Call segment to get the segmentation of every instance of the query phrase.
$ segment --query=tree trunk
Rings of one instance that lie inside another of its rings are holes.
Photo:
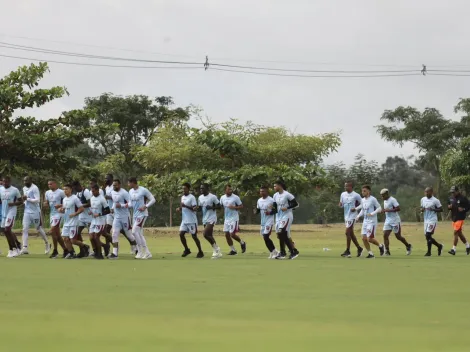
[[[174,226],[173,225],[173,218],[172,220],[173,214],[173,200],[174,199],[170,198],[170,208],[169,215],[170,213],[169,222],[170,227]]]

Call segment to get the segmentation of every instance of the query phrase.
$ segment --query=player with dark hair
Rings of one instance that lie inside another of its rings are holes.
[[[80,247],[80,252],[82,252],[85,245],[80,241],[76,238],[78,234],[78,229],[77,229],[79,221],[78,218],[80,213],[84,212],[84,208],[80,200],[76,195],[72,194],[73,185],[67,184],[63,187],[65,198],[63,199],[62,206],[58,211],[64,214],[63,221],[62,235],[67,249],[67,253],[64,259],[72,259],[76,258],[76,256],[73,248],[73,244],[74,244]]]
[[[350,248],[352,241],[357,249],[357,257],[360,257],[362,255],[363,249],[360,245],[354,233],[354,229],[356,214],[352,209],[357,207],[361,204],[362,200],[361,196],[353,190],[353,185],[351,181],[347,181],[344,186],[345,191],[341,194],[340,199],[339,206],[344,209],[344,214],[345,226],[346,228],[345,233],[347,242],[346,251],[340,256],[345,257],[351,257]]]
[[[260,197],[257,202],[257,205],[255,210],[255,214],[261,214],[261,224],[260,233],[264,240],[266,246],[270,254],[268,259],[274,259],[280,254],[276,249],[274,244],[270,237],[274,226],[274,217],[277,212],[277,206],[273,198],[269,196],[269,188],[263,185],[260,189]]]
[[[62,248],[64,253],[63,257],[67,256],[67,250],[63,239],[60,232],[60,227],[63,215],[58,211],[62,206],[63,199],[65,198],[65,194],[63,190],[59,188],[55,180],[49,180],[48,183],[49,190],[45,194],[44,207],[49,207],[50,211],[50,231],[53,242],[53,251],[50,258],[54,259],[59,256],[58,249],[58,243]]]
[[[437,224],[438,220],[437,213],[444,211],[439,200],[433,196],[433,188],[428,186],[425,190],[425,196],[421,200],[421,212],[423,213],[424,221],[424,232],[426,237],[427,245],[427,251],[425,255],[428,257],[432,255],[431,250],[433,244],[438,248],[438,256],[441,256],[442,252],[444,246],[436,241],[433,237]]]
[[[109,255],[110,247],[109,243],[103,244],[100,240],[100,236],[104,233],[106,221],[106,215],[110,213],[107,201],[101,193],[98,185],[96,184],[91,186],[92,197],[90,200],[91,207],[90,207],[92,214],[92,219],[90,227],[90,238],[92,245],[94,249],[94,255],[95,259],[104,259],[101,249],[103,246],[106,258]]]
[[[231,250],[228,255],[236,255],[238,254],[233,244],[233,240],[239,242],[241,246],[242,253],[246,253],[246,244],[237,234],[239,231],[239,210],[243,208],[243,205],[240,198],[237,195],[233,194],[232,186],[229,184],[225,186],[225,193],[220,199],[220,203],[224,210],[224,231],[228,245],[229,245]]]
[[[195,196],[189,193],[191,187],[189,183],[183,183],[183,195],[181,198],[180,206],[175,210],[182,213],[182,220],[179,231],[180,238],[182,245],[183,243],[184,251],[182,257],[188,256],[191,252],[187,244],[185,236],[186,233],[190,233],[198,249],[197,258],[203,258],[204,254],[202,250],[201,244],[197,236],[197,224],[198,222],[196,213],[197,209],[197,202]]]
[[[80,251],[76,258],[81,258],[90,256],[92,254],[90,251],[90,246],[84,244],[82,233],[85,228],[87,228],[90,239],[91,244],[93,245],[89,231],[92,219],[92,213],[90,209],[91,205],[90,202],[92,195],[90,191],[82,186],[79,181],[74,181],[72,184],[74,193],[76,191],[76,195],[79,199],[84,209],[84,211],[79,215],[78,220],[78,229],[77,235],[72,238],[72,243],[80,248]]]
[[[8,242],[9,250],[7,257],[10,258],[16,257],[20,255],[21,245],[12,231],[17,213],[17,207],[23,203],[21,195],[18,189],[11,185],[11,178],[8,176],[3,176],[3,187],[0,188],[0,195],[2,210],[2,218],[0,227],[4,229],[5,236]]]
[[[453,222],[454,238],[453,247],[448,253],[452,255],[456,255],[456,247],[458,243],[459,239],[463,242],[466,247],[466,254],[470,256],[470,244],[465,237],[463,233],[463,227],[467,212],[470,210],[470,204],[467,197],[463,196],[457,186],[452,186],[450,190],[451,196],[449,201],[448,208],[451,212],[452,222]]]
[[[220,203],[218,199],[214,194],[210,193],[210,187],[206,182],[200,186],[200,190],[201,194],[198,199],[198,209],[202,210],[202,214],[203,216],[202,220],[204,228],[204,236],[206,240],[210,243],[213,249],[213,253],[212,258],[215,259],[222,257],[222,253],[213,235],[214,226],[217,222],[217,215],[216,210],[220,207]]]

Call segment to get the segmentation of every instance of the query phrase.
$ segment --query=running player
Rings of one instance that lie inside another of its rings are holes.
[[[225,185],[225,194],[220,199],[220,203],[224,210],[224,231],[228,245],[229,245],[231,250],[228,255],[236,255],[238,254],[233,244],[233,239],[240,243],[241,247],[242,253],[246,253],[246,243],[236,234],[239,230],[239,210],[243,208],[243,205],[239,197],[233,193],[231,185]]]
[[[137,252],[136,259],[148,259],[152,258],[152,255],[148,248],[146,240],[144,236],[144,225],[148,215],[148,208],[157,202],[149,190],[144,187],[138,185],[137,178],[131,177],[128,181],[130,201],[133,208],[133,222],[132,233],[136,240],[137,244]]]
[[[89,231],[92,219],[92,213],[90,209],[90,200],[92,196],[91,192],[87,189],[82,186],[79,181],[74,181],[72,185],[73,185],[73,189],[82,204],[82,205],[85,210],[79,215],[78,220],[78,231],[77,235],[72,238],[72,243],[75,245],[80,247],[80,251],[76,258],[81,258],[90,256],[90,246],[84,244],[82,233],[85,228],[87,229],[90,237],[90,233]]]
[[[17,207],[23,203],[21,195],[18,189],[11,185],[11,179],[8,175],[3,178],[3,186],[0,190],[0,196],[2,203],[2,219],[0,227],[4,229],[5,236],[9,246],[9,251],[7,257],[10,258],[16,257],[20,255],[21,245],[12,231],[17,213]]]
[[[0,198],[0,234],[4,232],[2,226],[1,228],[2,216],[2,205],[1,196]],[[0,196],[4,189],[3,184],[3,178],[1,174],[0,176]]]
[[[458,187],[456,186],[452,186],[450,192],[452,196],[448,204],[448,208],[451,212],[454,234],[454,238],[453,247],[448,253],[452,255],[456,255],[456,247],[458,243],[459,238],[465,244],[466,248],[466,254],[470,256],[470,244],[465,237],[463,233],[463,229],[464,221],[466,217],[466,213],[470,210],[470,205],[468,199],[462,195]]]
[[[298,258],[299,252],[293,245],[291,239],[291,226],[294,218],[293,215],[293,209],[297,208],[299,205],[294,196],[287,191],[285,183],[281,180],[278,180],[274,185],[274,189],[276,192],[273,198],[277,210],[276,217],[276,232],[278,236],[280,245],[280,252],[275,259],[285,259],[286,255],[286,245],[290,252],[289,259],[293,259]]]
[[[384,255],[389,256],[391,255],[389,247],[389,237],[392,231],[394,232],[397,239],[405,245],[406,251],[406,255],[410,255],[412,251],[412,245],[408,243],[401,233],[401,220],[399,215],[400,207],[398,202],[395,198],[390,196],[388,189],[382,189],[380,193],[384,202],[384,206],[382,210],[386,217],[383,229],[384,237],[385,252]]]
[[[433,188],[428,186],[425,190],[425,196],[421,200],[421,211],[424,215],[424,232],[426,237],[427,245],[427,252],[424,256],[431,256],[432,245],[435,245],[438,249],[438,256],[441,256],[442,252],[444,246],[436,241],[433,237],[438,220],[437,213],[442,212],[443,210],[441,203],[438,199],[433,196]]]
[[[217,216],[216,209],[220,208],[220,203],[216,196],[210,192],[209,184],[205,183],[200,186],[200,190],[201,194],[198,199],[198,209],[202,210],[203,217],[202,220],[204,228],[204,236],[206,240],[210,243],[213,249],[213,253],[212,258],[216,259],[222,257],[222,253],[213,235],[214,227],[217,222]]]
[[[53,251],[50,258],[54,259],[58,257],[58,243],[62,248],[64,252],[63,258],[67,256],[67,250],[65,244],[60,232],[60,226],[62,218],[62,214],[58,211],[62,206],[63,199],[65,198],[65,194],[63,190],[58,188],[57,182],[54,180],[49,180],[48,183],[49,190],[45,194],[45,198],[44,207],[50,207],[50,221],[51,235],[53,242]]]
[[[175,210],[182,213],[182,220],[179,231],[181,243],[183,244],[184,250],[182,257],[188,256],[191,252],[187,244],[185,236],[186,233],[190,233],[198,249],[197,258],[203,258],[204,254],[202,250],[201,244],[197,236],[197,224],[198,222],[196,213],[197,209],[197,203],[196,199],[194,195],[190,194],[190,184],[186,182],[183,186],[183,195],[181,199],[180,207]]]
[[[23,198],[25,207],[23,217],[23,227],[22,236],[23,246],[20,254],[29,254],[28,247],[29,229],[32,224],[36,229],[43,240],[45,244],[45,254],[49,254],[51,248],[47,238],[47,236],[42,226],[42,219],[40,205],[40,192],[37,186],[33,184],[31,176],[24,177]]]
[[[117,179],[113,181],[113,187],[112,196],[114,211],[114,218],[112,227],[113,229],[112,235],[113,241],[113,251],[109,258],[110,259],[118,259],[119,245],[119,235],[121,231],[124,231],[125,235],[131,242],[132,253],[135,253],[136,247],[136,243],[135,238],[131,232],[131,222],[129,210],[130,206],[130,197],[128,192],[122,188],[120,180]]]
[[[277,212],[277,207],[275,203],[273,198],[269,196],[269,188],[264,186],[260,188],[260,195],[262,197],[258,199],[257,204],[255,211],[256,214],[261,214],[261,224],[260,233],[264,240],[266,246],[270,254],[268,259],[274,259],[280,254],[276,249],[274,244],[270,237],[273,229],[274,223],[274,216]]]
[[[353,190],[353,185],[351,181],[346,182],[344,187],[346,191],[341,194],[340,199],[339,206],[343,208],[344,212],[345,227],[346,227],[345,233],[347,241],[346,251],[340,256],[345,257],[351,257],[350,249],[351,241],[353,242],[357,249],[357,257],[360,257],[362,255],[363,249],[359,244],[357,239],[354,233],[354,229],[356,213],[351,210],[357,207],[361,204],[362,200],[361,196]]]
[[[371,187],[365,184],[362,188],[362,196],[363,194],[362,204],[358,207],[352,209],[356,212],[359,208],[361,212],[357,215],[356,220],[357,221],[362,217],[364,217],[361,234],[362,236],[363,242],[368,252],[367,259],[376,258],[371,250],[370,243],[374,244],[379,247],[381,257],[385,251],[385,246],[379,243],[375,238],[375,233],[377,226],[377,214],[381,212],[382,208],[375,197],[371,195]]]
[[[75,259],[76,257],[75,252],[73,246],[74,241],[78,233],[77,227],[79,222],[78,218],[80,213],[84,212],[84,207],[77,196],[72,194],[73,185],[67,184],[63,187],[65,198],[63,199],[62,206],[59,210],[60,213],[64,214],[63,221],[62,236],[64,239],[65,244],[67,248],[67,254],[64,259]],[[79,241],[75,243],[79,242],[80,250],[83,245],[83,243]]]
[[[94,243],[93,247],[95,248],[94,255],[95,259],[104,259],[101,249],[103,246],[106,258],[109,255],[110,247],[109,243],[102,244],[100,240],[100,235],[104,233],[106,221],[106,215],[110,213],[110,209],[106,200],[102,194],[101,190],[97,184],[95,184],[91,187],[92,191],[92,198],[90,199],[92,218],[90,229],[90,235],[92,243]]]

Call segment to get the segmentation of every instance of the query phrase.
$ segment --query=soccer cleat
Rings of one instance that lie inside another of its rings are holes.
[[[94,258],[95,256],[95,252],[92,250],[91,250],[88,255],[88,257]]]
[[[427,252],[425,255],[425,257],[431,257],[432,256],[431,252]]]
[[[368,259],[372,259],[376,257],[374,255],[369,253],[367,257],[365,258]]]
[[[389,250],[385,250],[384,256],[391,256],[391,254]]]
[[[363,253],[364,249],[361,247],[360,246],[357,250],[357,257],[361,257]]]
[[[273,250],[270,254],[269,259],[275,259],[279,253],[277,250]]]
[[[238,253],[236,251],[232,250],[228,253],[228,255],[233,256],[237,255]]]
[[[145,253],[142,257],[141,259],[145,260],[150,259],[152,258],[152,254],[149,252],[147,253]]]
[[[470,247],[466,248],[466,254],[467,256],[470,255]]]
[[[90,255],[90,246],[86,245],[84,245],[85,249],[84,247],[84,257],[89,257]]]
[[[277,260],[282,260],[286,258],[286,253],[284,253],[280,252],[275,258]]]
[[[349,250],[345,250],[341,255],[341,257],[345,257],[350,258],[351,256],[351,254]]]
[[[187,257],[190,253],[191,255],[191,251],[188,249],[189,250],[184,250],[183,255],[182,253],[182,257]]]
[[[438,256],[441,256],[444,246],[445,245],[440,244],[440,246],[438,248]]]
[[[13,250],[9,250],[7,256],[5,257],[9,258],[13,258],[15,257],[14,252]]]
[[[411,255],[412,251],[413,248],[411,244],[409,244],[409,246],[407,248],[406,254],[407,256]]]
[[[64,258],[67,259],[75,259],[79,257],[74,254],[76,253],[67,253],[66,257]]]
[[[68,252],[66,251],[64,251],[62,257],[64,260],[68,254]]]
[[[135,254],[135,259],[142,259],[144,255],[144,253],[142,252],[138,252],[136,256]]]
[[[204,253],[201,251],[199,252],[198,252],[196,257],[199,258],[203,258],[204,257]]]
[[[293,248],[293,252],[297,254],[298,256],[300,253],[297,248]]]
[[[218,251],[214,252],[214,256],[213,254],[212,259],[218,259],[222,257],[223,255],[221,251],[220,252],[220,248]]]
[[[292,260],[298,257],[299,255],[297,252],[293,251],[289,256],[289,260]]]
[[[107,243],[103,246],[104,252],[104,256],[107,257],[109,256],[110,250],[110,245],[111,244]]]
[[[54,259],[58,258],[59,255],[57,251],[54,250],[50,256],[49,257],[50,259]]]
[[[45,245],[45,253],[46,255],[50,253],[51,249],[51,247],[49,243],[47,242]]]
[[[108,259],[113,260],[117,260],[118,258],[118,256],[113,253],[108,257]]]
[[[380,256],[383,256],[385,252],[385,246],[382,244],[383,245],[379,246]]]
[[[17,257],[20,256],[20,250],[17,248],[16,248],[12,250],[13,252],[13,257]]]
[[[452,250],[448,251],[448,253],[454,256],[456,255],[456,251],[454,249],[450,249]]]
[[[247,252],[246,251],[246,242],[245,242],[241,243],[242,254],[243,253]]]
[[[28,255],[29,253],[27,247],[23,247],[20,252],[20,255]]]

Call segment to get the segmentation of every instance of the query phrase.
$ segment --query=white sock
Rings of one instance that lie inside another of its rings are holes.
[[[234,246],[230,246],[231,250],[236,252],[236,250]]]
[[[28,240],[29,236],[28,234],[28,230],[23,230],[22,239],[23,248],[27,248],[28,246]]]
[[[245,243],[242,239],[240,242],[241,245],[245,244]]]
[[[383,248],[385,246],[383,244],[379,244],[379,248]]]
[[[216,243],[215,242],[212,246],[215,251],[219,250],[218,249],[218,247]]]
[[[455,252],[456,250],[456,246],[453,246],[452,248]]]
[[[44,240],[45,244],[48,244],[48,241],[47,236],[43,228],[41,227],[40,226],[38,230],[40,237]]]
[[[466,245],[466,248],[470,248],[470,243],[468,242],[464,245]]]
[[[114,246],[112,251],[115,256],[118,256],[118,248],[114,248]]]
[[[369,251],[370,256],[371,255],[374,255],[372,251]]]

